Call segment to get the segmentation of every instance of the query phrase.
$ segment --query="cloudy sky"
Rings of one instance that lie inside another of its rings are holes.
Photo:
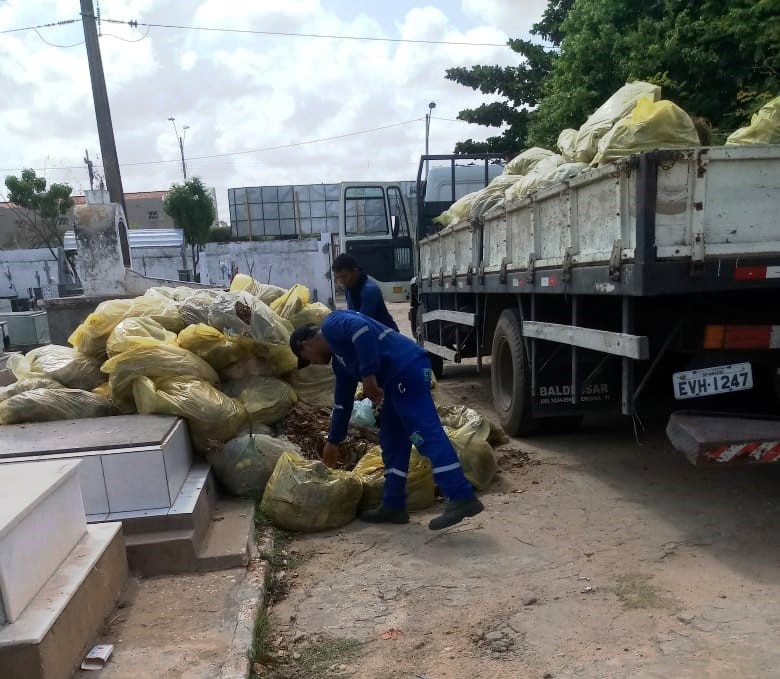
[[[496,131],[455,121],[458,111],[486,101],[480,94],[444,79],[445,68],[480,63],[515,64],[515,55],[506,47],[444,45],[260,35],[145,27],[108,23],[105,19],[157,24],[419,40],[504,44],[508,37],[527,37],[530,26],[540,18],[546,0],[261,0],[101,0],[103,24],[100,42],[125,192],[165,189],[181,178],[177,139],[168,118],[174,115],[179,128],[188,124],[184,146],[189,175],[197,175],[217,190],[220,218],[227,219],[227,189],[232,187],[355,180],[412,180],[424,145],[424,117],[430,100],[436,103],[430,136],[431,153],[449,153],[460,138],[483,139]],[[68,181],[78,194],[90,186],[82,159],[86,148],[99,163],[100,153],[81,23],[0,34],[0,177],[32,166],[52,181]],[[0,31],[79,18],[79,0],[0,0]],[[247,152],[390,126],[386,129],[287,149]]]

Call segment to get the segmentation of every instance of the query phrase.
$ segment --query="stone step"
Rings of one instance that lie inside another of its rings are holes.
[[[14,623],[76,545],[86,533],[86,524],[78,474],[79,461],[56,461],[0,465],[0,623]]]
[[[248,565],[254,538],[254,504],[253,500],[220,499],[206,517],[207,521],[192,529],[176,529],[126,535],[128,561],[130,570],[145,576],[211,571]]]
[[[127,567],[120,523],[106,523],[88,526],[86,532],[14,623],[0,627],[0,675],[4,679],[70,679],[114,608],[127,575]]]

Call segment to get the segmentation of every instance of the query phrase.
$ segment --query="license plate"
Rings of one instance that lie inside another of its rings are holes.
[[[740,363],[687,371],[673,374],[673,382],[675,398],[679,400],[710,396],[730,392],[752,389],[753,385],[752,369],[750,363]]]

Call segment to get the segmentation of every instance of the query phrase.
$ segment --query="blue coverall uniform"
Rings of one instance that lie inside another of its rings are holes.
[[[363,273],[355,289],[345,289],[348,310],[359,312],[398,332],[397,325],[386,307],[381,290],[376,282]]]
[[[320,328],[332,351],[332,365],[336,378],[334,407],[328,441],[339,444],[346,437],[358,381],[373,374],[384,393],[380,427],[380,442],[385,470],[383,506],[399,510],[406,507],[406,484],[412,445],[432,461],[434,480],[444,495],[451,500],[468,500],[474,496],[474,490],[464,475],[454,448],[444,432],[430,392],[431,368],[423,350],[412,340],[364,315],[353,311],[335,311],[328,315]]]

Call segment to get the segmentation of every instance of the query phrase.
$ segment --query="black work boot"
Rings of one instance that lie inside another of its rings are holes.
[[[466,500],[449,500],[446,505],[443,513],[429,522],[429,529],[434,530],[440,530],[449,527],[458,523],[465,518],[474,516],[483,511],[484,506],[476,496]]]
[[[374,509],[363,511],[359,517],[362,521],[372,523],[383,523],[404,524],[409,522],[409,514],[405,508],[399,509],[386,507],[382,505]]]

